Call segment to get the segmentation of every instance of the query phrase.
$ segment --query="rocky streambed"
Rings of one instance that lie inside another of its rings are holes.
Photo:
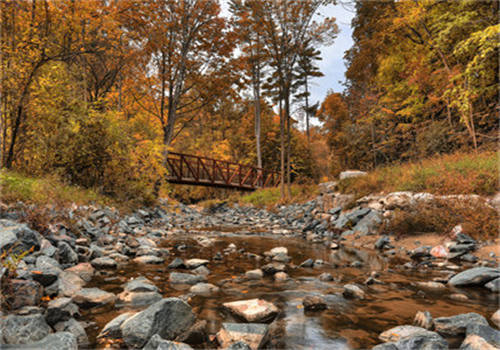
[[[498,310],[500,279],[495,246],[476,241],[458,229],[447,244],[432,247],[416,242],[413,249],[404,248],[391,236],[372,236],[373,230],[384,219],[385,209],[362,205],[352,208],[326,208],[320,198],[305,204],[282,207],[274,212],[249,208],[221,206],[207,210],[165,203],[162,207],[140,210],[126,217],[109,208],[75,207],[53,214],[54,218],[68,216],[75,225],[70,226],[55,221],[43,235],[20,223],[25,206],[9,207],[0,214],[0,250],[21,251],[35,248],[17,264],[15,273],[2,268],[3,311],[0,327],[2,347],[55,349],[112,348],[174,349],[205,348],[254,349],[260,348],[321,349],[375,348],[380,349],[444,349],[448,348],[493,349],[500,347],[500,314]],[[475,251],[490,247],[492,251],[486,258],[476,256]]]

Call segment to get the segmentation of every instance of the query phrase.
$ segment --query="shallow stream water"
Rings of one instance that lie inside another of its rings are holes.
[[[184,259],[199,258],[210,260],[208,282],[220,287],[220,292],[207,297],[197,296],[190,298],[189,302],[198,318],[207,320],[209,333],[215,336],[222,322],[236,321],[221,308],[224,302],[246,299],[261,298],[276,304],[281,311],[277,318],[281,336],[269,346],[290,349],[323,349],[370,348],[379,343],[378,334],[396,325],[411,324],[417,311],[429,311],[433,317],[450,316],[462,313],[476,312],[488,318],[498,308],[498,301],[493,295],[479,288],[449,289],[443,292],[421,291],[411,283],[421,281],[430,281],[436,277],[444,277],[451,271],[425,270],[408,270],[403,268],[401,259],[383,257],[376,251],[343,248],[332,250],[323,244],[312,244],[299,237],[272,236],[264,234],[213,233],[209,231],[199,234],[212,238],[215,244],[205,249],[196,242],[196,234],[188,236],[172,236],[161,245],[170,249],[170,255],[162,265],[140,265],[132,263],[122,265],[116,270],[100,271],[87,287],[96,287],[117,294],[123,291],[122,285],[132,278],[143,276],[149,279],[157,286],[164,297],[182,296],[189,293],[189,286],[171,285],[168,280],[171,271],[190,272],[185,270],[173,270],[166,267],[176,256]],[[276,283],[271,275],[262,279],[249,281],[243,278],[245,272],[269,263],[266,259],[258,260],[238,251],[242,250],[262,256],[264,252],[279,246],[287,247],[291,262],[286,266],[290,280]],[[116,307],[111,310],[90,310],[82,315],[88,326],[87,330],[92,348],[104,346],[96,343],[96,337],[105,324],[120,314],[134,309],[127,307]],[[303,296],[321,294],[328,302],[328,310],[306,313],[302,307]],[[342,297],[343,284],[356,283],[362,286],[367,296],[362,300],[347,300]],[[301,268],[296,266],[308,258],[324,260],[325,265],[313,268]],[[231,243],[235,243],[237,251],[223,256],[221,262],[212,259],[217,252],[222,252]],[[377,271],[383,284],[362,285],[372,271]],[[324,272],[328,272],[334,277],[334,281],[322,282],[317,277]],[[459,301],[449,298],[452,293],[461,293],[467,295],[469,300]],[[349,267],[353,261],[361,261],[362,267]],[[177,247],[184,244],[187,248],[180,252]],[[214,347],[214,344],[204,344],[200,347]]]

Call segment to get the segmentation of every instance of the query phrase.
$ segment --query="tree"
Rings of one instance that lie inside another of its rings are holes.
[[[310,144],[310,128],[309,121],[310,115],[314,115],[318,105],[309,106],[309,99],[310,95],[309,88],[309,78],[325,76],[314,63],[314,61],[318,61],[322,59],[320,55],[322,53],[313,47],[309,43],[305,43],[300,50],[297,68],[297,80],[294,88],[298,90],[303,89],[303,92],[298,92],[295,96],[297,100],[304,100],[304,105],[303,110],[305,114],[306,124],[306,132],[308,144]]]
[[[220,8],[216,0],[183,0],[178,2],[165,0],[157,1],[136,1],[132,11],[137,11],[132,28],[138,34],[134,39],[140,47],[143,57],[142,74],[150,85],[149,89],[141,83],[139,94],[150,97],[145,101],[140,101],[142,107],[160,122],[163,133],[163,141],[165,148],[165,160],[168,153],[168,148],[173,140],[175,127],[179,117],[188,115],[212,100],[217,93],[222,93],[218,83],[223,83],[223,75],[228,72],[223,69],[233,48],[233,42],[226,37],[226,24],[224,18],[219,16]]]
[[[286,194],[291,195],[290,184],[290,143],[291,139],[290,100],[295,76],[294,72],[300,52],[301,44],[310,41],[314,46],[331,41],[335,36],[338,30],[334,19],[326,18],[323,22],[319,23],[313,20],[314,16],[320,7],[333,3],[335,1],[319,0],[289,1],[284,0],[262,1],[257,18],[261,20],[266,45],[271,61],[271,65],[274,71],[272,78],[276,87],[272,89],[277,92],[277,97],[280,107],[281,168],[281,196],[285,197],[285,180],[288,185]],[[288,152],[285,152],[285,124],[287,137],[286,143]],[[286,160],[286,173],[285,170],[285,154],[288,154]]]

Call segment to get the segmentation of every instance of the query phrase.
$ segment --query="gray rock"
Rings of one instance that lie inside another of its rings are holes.
[[[90,262],[93,267],[99,269],[113,269],[117,268],[117,262],[111,258],[107,257],[102,257],[100,258],[96,258],[94,259]]]
[[[426,331],[418,332],[408,336],[400,338],[397,342],[391,342],[375,346],[372,350],[441,350],[448,350],[448,345],[447,341],[436,333],[424,330]]]
[[[51,258],[44,255],[40,255],[36,260],[35,269],[31,271],[31,276],[34,280],[38,282],[44,286],[50,285],[55,282],[62,271],[59,263],[55,260]]]
[[[206,281],[206,277],[203,276],[186,273],[184,273],[172,272],[169,277],[169,282],[173,284],[181,284],[194,285],[198,283]]]
[[[498,327],[496,328],[500,328],[500,309],[499,309],[491,316],[490,320]]]
[[[110,305],[114,304],[116,297],[113,293],[106,292],[100,289],[96,288],[83,288],[73,295],[73,302],[81,307],[88,308],[99,306]]]
[[[390,237],[386,235],[384,235],[378,239],[375,244],[375,249],[381,250],[383,249],[390,244]]]
[[[120,327],[126,320],[136,314],[133,312],[126,312],[116,317],[105,325],[97,337],[98,339],[105,338],[111,338],[115,339],[122,338],[122,332]]]
[[[247,278],[251,280],[257,280],[263,278],[263,271],[260,269],[254,269],[256,270],[252,270],[245,272],[246,279]]]
[[[216,336],[218,342],[223,348],[246,349],[243,345],[241,346],[235,347],[235,343],[242,342],[246,343],[250,349],[259,349],[264,345],[266,337],[268,334],[269,328],[266,324],[252,323],[223,323],[221,329]]]
[[[223,349],[226,350],[252,350],[252,349],[246,342],[242,341],[238,341]]]
[[[176,298],[167,298],[161,300],[142,311],[129,318],[121,325],[121,329],[125,343],[131,347],[142,347],[155,333],[168,340],[174,339],[180,334],[190,328],[194,321],[195,317],[189,305],[180,299]]]
[[[35,342],[44,338],[51,332],[51,328],[46,322],[42,314],[35,314],[33,315],[22,316],[14,315],[10,315],[6,317],[1,326],[1,331],[6,344],[27,344]]]
[[[303,298],[302,303],[306,311],[312,311],[323,310],[327,308],[327,306],[326,302],[324,298],[320,296],[312,296],[310,295]]]
[[[75,273],[67,271],[60,272],[58,283],[58,292],[60,296],[64,296],[71,297],[80,291],[85,284],[85,281],[82,279]]]
[[[157,292],[134,292],[124,291],[118,295],[118,302],[124,304],[128,304],[136,307],[139,306],[144,306],[153,304],[157,302],[162,299],[162,295]]]
[[[2,346],[6,349],[11,349],[42,350],[78,350],[78,345],[76,337],[72,333],[68,332],[57,332],[59,333],[50,334],[38,341],[33,343],[21,345],[17,345],[13,348],[9,346]]]
[[[77,264],[78,262],[78,257],[77,253],[73,250],[69,244],[63,241],[58,242],[57,255],[59,259],[59,262],[64,266],[72,266]]]
[[[168,265],[168,268],[172,269],[185,268],[187,268],[186,267],[183,260],[181,258],[177,257]]]
[[[61,297],[63,298],[57,298],[52,300],[48,303],[45,315],[46,320],[49,325],[53,326],[57,323],[66,321],[75,316],[79,315],[79,310],[77,306],[73,303],[71,298]]]
[[[36,306],[40,303],[42,296],[43,292],[43,288],[39,282],[31,280],[14,279],[10,281],[11,292],[8,299],[11,309],[17,309],[26,306]]]
[[[179,342],[191,344],[202,344],[206,342],[208,338],[207,329],[207,320],[198,320],[185,332],[179,335],[175,340]]]
[[[134,262],[144,264],[160,264],[164,262],[164,259],[153,255],[143,255],[145,256],[140,256],[133,259]]]
[[[306,260],[299,265],[299,267],[309,268],[313,267],[314,261],[313,259],[308,259]]]
[[[343,295],[345,298],[356,299],[364,299],[365,295],[364,291],[358,286],[353,284],[345,284],[344,287]]]
[[[273,275],[278,272],[284,272],[286,267],[285,266],[284,264],[276,262],[274,262],[269,264],[268,264],[261,267],[261,269],[264,273],[269,275]]]
[[[376,233],[379,227],[382,222],[382,214],[377,211],[372,210],[365,216],[360,219],[351,230],[359,234],[364,235],[372,234]]]
[[[460,314],[455,316],[435,318],[434,323],[435,331],[445,336],[463,336],[466,332],[466,330],[469,325],[476,324],[488,325],[487,320],[482,316],[476,313],[469,313],[465,314]]]
[[[346,171],[342,171],[339,175],[339,179],[342,180],[344,180],[349,178],[353,178],[363,176],[365,176],[367,173],[363,171],[357,170],[344,170]]]
[[[196,295],[208,296],[215,293],[219,292],[219,287],[209,283],[196,283],[198,284],[194,285],[190,288],[190,292]]]
[[[69,320],[57,323],[53,328],[58,332],[67,332],[71,333],[76,337],[78,345],[84,346],[89,344],[89,340],[85,331],[84,327],[77,321],[73,318],[70,318]]]
[[[0,219],[0,253],[12,247],[14,253],[19,253],[27,251],[33,247],[34,250],[40,250],[42,236],[37,232],[30,229],[26,224],[22,224],[6,219]]]
[[[466,286],[483,285],[490,281],[500,277],[500,270],[498,269],[486,267],[476,267],[461,272],[452,277],[448,282],[450,285],[458,287],[462,286]]]
[[[209,275],[211,271],[205,266],[202,265],[192,270],[192,273],[203,276],[205,276],[205,277]]]
[[[192,350],[192,347],[185,343],[169,341],[164,339],[157,334],[154,334],[148,342],[143,348],[142,350]]]
[[[499,292],[500,290],[500,278],[497,278],[491,281],[486,284],[485,283],[485,287],[489,289],[490,291],[495,292]]]
[[[151,281],[146,278],[141,276],[141,277],[136,278],[131,280],[124,285],[124,290],[130,292],[156,292],[159,290],[158,289]]]
[[[93,276],[95,271],[91,264],[87,262],[82,262],[70,268],[65,269],[65,271],[70,272],[76,273],[84,282],[90,282]]]
[[[466,332],[466,337],[473,335],[477,336],[484,340],[488,344],[497,348],[500,348],[500,331],[493,328],[487,325],[480,324],[474,323],[476,324],[471,324],[467,327]],[[463,342],[466,343],[466,341]]]
[[[207,265],[209,262],[209,260],[203,259],[199,259],[195,258],[193,259],[189,259],[184,261],[186,268],[190,269],[194,269],[201,266]]]
[[[379,339],[385,342],[397,342],[402,338],[428,332],[426,329],[419,327],[408,325],[401,325],[390,329],[383,332],[379,335]]]

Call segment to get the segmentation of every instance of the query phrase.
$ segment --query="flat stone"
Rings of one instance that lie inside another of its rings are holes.
[[[96,288],[83,288],[76,293],[73,297],[73,302],[82,307],[87,308],[99,306],[110,305],[114,304],[116,297],[113,293],[106,292],[100,289]]]
[[[209,283],[196,283],[198,284],[194,285],[190,288],[190,292],[196,295],[208,296],[215,293],[219,292],[219,287]]]
[[[138,306],[144,306],[153,304],[158,301],[162,299],[162,295],[157,292],[138,292],[124,291],[118,295],[118,302],[122,304],[126,304],[137,307]]]
[[[200,266],[207,265],[209,262],[209,260],[203,259],[199,259],[195,258],[193,259],[189,259],[184,261],[186,268],[190,269],[194,269]]]
[[[216,336],[218,343],[224,348],[230,347],[235,343],[242,342],[246,343],[252,350],[260,349],[264,344],[265,339],[268,333],[268,326],[265,324],[254,323],[250,324],[234,323],[223,323],[221,329]]]
[[[33,248],[35,251],[40,249],[42,237],[39,233],[31,229],[25,224],[21,224],[11,220],[4,219],[0,219],[0,253],[13,247],[13,253],[20,253],[25,252]]]
[[[207,277],[210,273],[210,271],[206,266],[202,265],[192,270],[192,273],[203,276]]]
[[[7,316],[3,321],[1,325],[1,333],[6,344],[27,344],[35,342],[44,338],[51,332],[51,328],[46,322],[44,316],[39,314],[38,314],[24,316],[12,315]]]
[[[500,277],[500,270],[498,269],[486,267],[476,267],[461,272],[457,274],[450,279],[448,283],[453,286],[459,287],[461,286],[465,286],[484,285],[490,281]]]
[[[133,260],[135,263],[146,264],[160,264],[164,262],[164,259],[153,255],[143,255],[145,256],[140,256],[133,259]]]
[[[314,263],[314,260],[312,259],[308,259],[306,260],[299,265],[299,267],[308,268],[309,268],[313,267]]]
[[[179,335],[189,329],[194,322],[195,316],[190,306],[179,298],[167,298],[161,300],[142,311],[129,318],[121,325],[121,329],[124,341],[130,347],[143,347],[146,343],[154,334],[158,334],[162,338],[169,340],[175,339]]]
[[[99,257],[101,258],[92,259],[91,264],[94,268],[101,269],[113,269],[117,268],[117,262],[111,258],[107,257]]]
[[[263,271],[260,269],[254,269],[256,270],[252,270],[245,272],[245,274],[246,278],[252,280],[258,280],[263,278]]]
[[[98,339],[107,338],[117,339],[122,337],[121,325],[129,318],[136,314],[133,312],[127,312],[122,314],[121,314],[113,319],[105,325],[97,337]]]
[[[273,257],[279,254],[288,255],[288,249],[285,247],[276,247],[270,250],[270,256]]]
[[[90,282],[92,278],[94,275],[95,270],[90,263],[86,262],[82,262],[72,267],[65,269],[65,271],[76,273],[80,278],[86,282]]]
[[[422,289],[433,291],[443,291],[447,289],[447,287],[443,284],[438,282],[428,281],[426,282],[416,282],[416,286]]]
[[[390,329],[383,332],[379,335],[379,339],[385,342],[396,342],[402,338],[414,335],[419,333],[428,332],[426,329],[419,327],[408,325],[402,325]]]
[[[169,282],[173,284],[181,284],[194,285],[198,283],[206,281],[206,279],[204,276],[185,273],[172,272],[169,277]]]
[[[223,306],[235,315],[242,318],[248,322],[262,322],[272,320],[276,316],[278,312],[278,308],[273,304],[264,300],[260,299],[250,299],[224,303]]]
[[[158,289],[151,281],[146,278],[141,276],[141,277],[136,278],[131,280],[124,285],[124,290],[130,292],[156,292],[159,290]]]
[[[445,336],[463,336],[466,332],[467,327],[472,324],[477,324],[488,325],[487,320],[482,316],[476,313],[467,313],[465,314],[461,314],[449,317],[442,317],[434,319],[435,331]]]
[[[326,302],[324,298],[320,296],[306,296],[302,301],[303,306],[306,311],[311,311],[322,310],[327,308],[327,306]]]

